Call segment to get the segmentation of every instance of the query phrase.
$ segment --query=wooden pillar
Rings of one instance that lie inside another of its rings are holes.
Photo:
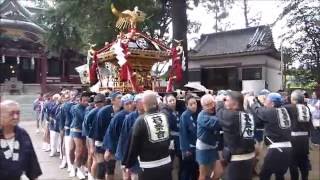
[[[42,84],[41,83],[41,58],[35,58],[34,62],[35,60],[35,67],[36,79],[36,83]]]
[[[47,70],[48,66],[46,53],[45,55],[44,52],[41,56],[40,62],[41,64],[41,89],[42,93],[46,93],[47,89],[47,81],[46,83],[47,75]]]

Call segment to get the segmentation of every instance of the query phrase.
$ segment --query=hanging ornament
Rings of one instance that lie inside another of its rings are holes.
[[[20,56],[17,56],[17,64],[20,64]]]
[[[5,63],[5,55],[2,55],[2,63]]]
[[[34,65],[35,65],[35,60],[33,56],[31,59],[31,64]]]

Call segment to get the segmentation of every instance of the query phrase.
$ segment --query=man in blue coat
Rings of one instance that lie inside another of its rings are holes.
[[[97,118],[95,122],[93,138],[95,143],[95,157],[97,161],[97,179],[104,179],[106,174],[108,180],[113,180],[114,178],[115,160],[111,160],[107,162],[104,161],[104,157],[105,149],[103,149],[103,139],[111,120],[115,115],[117,113],[121,110],[121,100],[122,94],[119,92],[115,92],[110,94],[111,101],[111,105],[106,106],[100,109],[97,115]]]
[[[168,94],[163,98],[164,105],[161,110],[168,118],[169,122],[170,132],[170,140],[171,138],[169,150],[170,148],[170,155],[173,161],[172,166],[172,179],[176,180],[180,179],[181,174],[180,167],[182,157],[181,156],[180,145],[179,138],[179,134],[180,118],[179,113],[176,109],[177,102],[175,96],[172,94]]]
[[[69,92],[66,92],[65,97],[65,101],[62,105],[61,107],[60,122],[60,131],[63,131],[65,148],[65,154],[67,163],[68,171],[69,173],[73,167],[73,161],[70,155],[71,148],[72,149],[74,149],[74,145],[70,135],[70,127],[72,120],[72,115],[71,110],[74,105],[76,105],[76,97],[78,93],[78,91],[77,90],[73,90]],[[62,162],[61,167],[64,167]]]
[[[181,180],[196,180],[198,177],[197,173],[198,167],[197,163],[195,160],[195,148],[197,136],[197,123],[196,118],[194,118],[195,115],[197,111],[197,101],[194,96],[188,95],[185,99],[185,105],[186,103],[187,110],[183,112],[180,118],[180,135],[179,133],[180,141],[180,147],[182,152],[181,175]]]
[[[114,116],[111,121],[103,140],[103,148],[106,149],[105,155],[104,157],[106,161],[112,160],[116,159],[114,160],[120,161],[119,157],[114,157],[118,145],[118,141],[120,136],[123,123],[124,119],[126,118],[128,114],[134,110],[134,106],[133,102],[134,98],[131,94],[125,94],[121,99],[123,110],[122,110]],[[124,171],[123,176],[126,177],[126,173]]]
[[[199,114],[197,120],[197,130],[196,153],[196,159],[199,165],[199,180],[205,180],[212,177],[210,177],[212,173],[211,171],[215,168],[216,162],[219,158],[218,151],[218,146],[219,144],[221,127],[219,123],[218,119],[215,115],[215,106],[214,97],[211,95],[207,94],[201,97],[201,103],[203,110]],[[218,178],[219,175],[218,172],[214,172],[214,178]]]
[[[75,154],[74,168],[71,170],[70,175],[72,177],[76,175],[80,179],[85,179],[85,177],[84,173],[80,167],[84,164],[84,160],[85,144],[84,138],[82,135],[82,124],[84,120],[85,110],[88,105],[89,97],[90,99],[90,94],[86,92],[82,92],[80,99],[80,102],[76,105],[74,107],[72,113],[72,122],[70,128],[70,134],[75,145],[75,150],[74,154]]]
[[[87,161],[88,167],[88,180],[90,180],[96,178],[96,171],[97,165],[96,161],[94,157],[94,150],[93,131],[94,123],[96,119],[97,115],[99,111],[105,104],[106,97],[102,94],[97,94],[94,98],[94,104],[95,108],[94,108],[88,112],[83,123],[83,131],[85,128],[86,134],[87,132],[88,146],[88,163]]]
[[[34,150],[31,139],[27,132],[22,128],[18,124],[20,120],[20,107],[18,103],[14,101],[10,100],[5,100],[0,103],[0,154],[0,179],[5,180],[20,180],[21,176],[24,174],[31,180],[37,179],[42,173],[40,165],[38,161],[37,156]]]
[[[59,120],[58,116],[59,114],[58,112],[60,108],[61,103],[61,97],[59,94],[55,94],[52,98],[53,100],[47,107],[48,118],[49,122],[50,136],[50,148],[51,152],[50,153],[50,157],[52,157],[56,154],[58,146],[59,130]]]

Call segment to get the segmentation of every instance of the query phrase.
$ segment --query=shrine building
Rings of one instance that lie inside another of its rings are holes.
[[[44,40],[44,36],[46,32],[46,27],[36,22],[36,17],[38,13],[43,13],[45,9],[24,6],[19,0],[0,0],[0,76],[0,84],[1,92],[9,91],[17,83],[22,84],[22,93],[35,93],[46,92],[58,89],[62,87],[80,87],[80,80],[78,75],[74,68],[85,62],[85,56],[71,50],[65,50],[67,51],[62,58],[58,53],[49,51]]]

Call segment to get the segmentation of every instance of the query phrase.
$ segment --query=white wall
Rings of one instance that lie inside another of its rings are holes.
[[[266,81],[268,84],[268,89],[271,91],[277,91],[281,89],[282,89],[282,78],[281,74],[279,70],[276,70],[272,68],[267,68],[267,77]]]
[[[268,56],[260,55],[256,55],[254,56],[246,56],[236,57],[220,58],[204,60],[190,60],[188,65],[189,67],[189,69],[198,69],[205,66],[215,66],[219,65],[228,64],[241,63],[242,66],[244,66],[252,64],[259,64],[263,65],[266,64],[267,60],[269,60]]]
[[[199,69],[205,67],[224,66],[222,65],[228,66],[228,64],[242,64],[239,66],[247,67],[245,66],[256,65],[261,65],[262,67],[262,80],[266,81],[268,85],[268,89],[272,91],[276,91],[282,88],[282,78],[280,68],[280,64],[281,64],[280,60],[278,60],[272,57],[264,55],[254,55],[250,56],[234,57],[223,58],[219,58],[203,60],[190,60],[189,63],[189,69]],[[240,77],[241,77],[241,73],[239,72]]]

